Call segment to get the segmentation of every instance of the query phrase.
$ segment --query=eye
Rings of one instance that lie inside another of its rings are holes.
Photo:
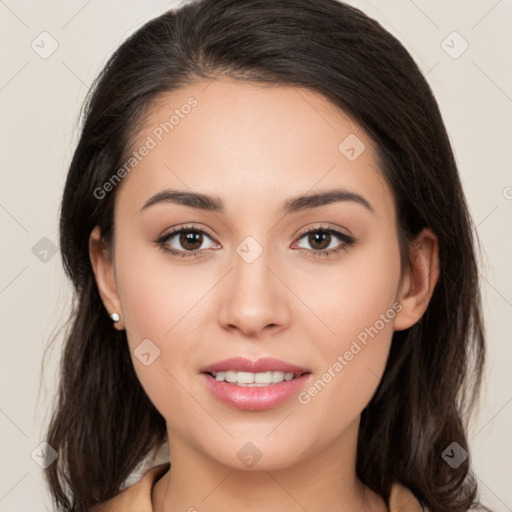
[[[336,229],[324,227],[318,227],[302,234],[299,240],[305,238],[307,242],[313,249],[306,249],[299,247],[300,251],[306,251],[315,257],[322,256],[329,256],[343,250],[345,250],[356,242],[354,238]],[[339,239],[339,243],[335,243],[335,239]]]
[[[203,245],[205,237],[211,240],[210,235],[205,230],[190,226],[183,226],[168,233],[162,236],[157,240],[154,243],[160,247],[165,251],[181,257],[190,257],[195,258],[200,256],[201,252],[207,249]]]
[[[206,238],[211,240],[212,238],[205,230],[190,226],[183,226],[162,236],[157,240],[154,243],[163,250],[175,256],[193,258],[202,257],[208,248],[203,247]],[[313,249],[298,247],[300,252],[305,251],[309,254],[315,257],[327,257],[346,249],[357,242],[352,236],[332,228],[321,226],[307,231],[300,236],[299,240],[305,239]],[[217,248],[221,246],[213,241],[213,245],[209,248]],[[338,239],[337,245],[334,239]]]

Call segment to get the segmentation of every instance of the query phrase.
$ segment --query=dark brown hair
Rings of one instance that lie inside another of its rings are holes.
[[[356,467],[359,480],[387,500],[395,480],[407,485],[431,512],[462,512],[477,504],[477,490],[469,459],[454,469],[441,456],[453,441],[469,452],[466,434],[468,423],[477,405],[485,354],[476,251],[477,243],[450,143],[433,93],[415,62],[397,39],[363,12],[335,0],[199,0],[167,12],[143,25],[117,49],[93,84],[83,108],[80,137],[67,176],[60,212],[60,244],[64,267],[74,286],[74,300],[65,337],[58,396],[46,439],[60,456],[45,472],[53,500],[60,510],[80,512],[117,494],[123,481],[148,452],[166,440],[166,422],[143,391],[132,365],[125,331],[115,331],[100,298],[88,254],[89,234],[99,224],[105,244],[112,243],[115,188],[101,200],[93,192],[111,177],[131,151],[136,132],[161,95],[199,80],[222,76],[268,84],[302,87],[317,91],[361,125],[377,145],[381,171],[392,189],[398,215],[403,269],[407,266],[407,245],[423,227],[430,227],[439,239],[440,276],[426,313],[412,328],[394,333],[387,366],[379,387],[361,417]]]

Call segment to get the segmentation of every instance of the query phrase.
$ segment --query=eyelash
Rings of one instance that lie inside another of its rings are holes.
[[[315,257],[328,257],[346,249],[356,243],[356,239],[342,232],[332,228],[318,226],[301,234],[298,239],[299,240],[311,233],[321,232],[333,235],[343,241],[339,247],[334,249],[322,250],[303,249],[303,248],[298,249],[299,253],[305,251],[311,253]],[[166,243],[177,234],[188,232],[200,233],[212,238],[208,232],[193,226],[183,226],[162,236],[152,243],[164,251],[178,257],[191,258],[203,257],[199,255],[203,250],[188,251],[176,250],[167,246]]]

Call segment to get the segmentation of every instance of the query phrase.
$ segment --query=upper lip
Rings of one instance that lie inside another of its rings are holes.
[[[280,371],[286,373],[292,373],[300,375],[304,373],[310,373],[310,370],[278,359],[267,357],[256,360],[252,360],[241,357],[235,357],[220,361],[204,367],[200,369],[200,372],[205,373],[216,373],[220,371],[237,371],[257,373],[272,371]]]

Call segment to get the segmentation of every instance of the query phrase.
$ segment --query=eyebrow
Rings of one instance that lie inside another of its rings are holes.
[[[285,215],[330,204],[337,202],[352,202],[361,205],[374,214],[372,206],[363,196],[345,189],[331,189],[317,193],[302,195],[290,198],[282,205],[278,213]],[[221,198],[201,193],[166,189],[156,194],[147,200],[141,209],[141,212],[153,205],[164,202],[168,202],[206,211],[224,213],[224,205]]]

